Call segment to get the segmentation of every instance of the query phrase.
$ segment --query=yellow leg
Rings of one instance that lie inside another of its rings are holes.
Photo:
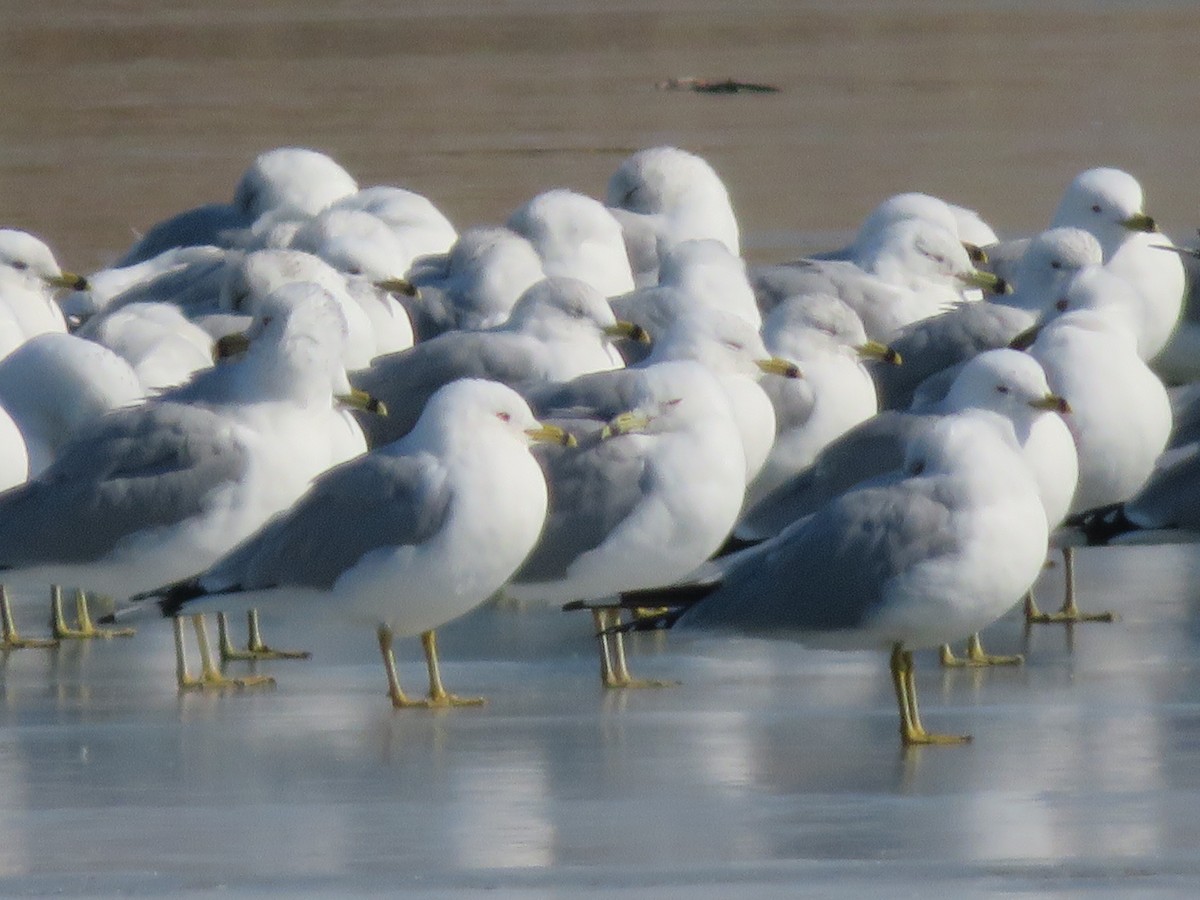
[[[1074,548],[1069,546],[1062,549],[1064,568],[1064,603],[1057,613],[1048,614],[1040,613],[1031,601],[1032,594],[1026,596],[1026,619],[1029,624],[1072,624],[1080,622],[1115,622],[1118,617],[1112,612],[1085,614],[1079,610],[1075,597]]]
[[[416,701],[409,699],[400,687],[392,646],[394,637],[391,629],[384,625],[380,625],[377,630],[377,637],[380,650],[388,680],[389,694],[393,707],[398,709],[416,707],[422,707],[426,705],[424,701]]]
[[[629,670],[626,656],[623,633],[612,630],[621,624],[621,611],[617,609],[599,609],[593,611],[594,622],[597,627],[600,645],[602,682],[606,688],[657,688],[677,686],[679,682],[641,679],[633,678]]]
[[[483,705],[486,701],[484,697],[462,698],[447,692],[444,687],[441,679],[437,653],[436,636],[434,631],[430,630],[421,634],[422,647],[426,658],[429,680],[428,706],[433,707],[475,706]]]
[[[915,688],[914,668],[911,651],[904,650],[902,644],[898,643],[893,646],[890,665],[893,684],[897,697],[900,719],[900,733],[903,746],[967,743],[972,739],[969,735],[947,735],[928,732],[921,723]]]
[[[92,621],[88,607],[87,596],[83,590],[76,589],[75,594],[76,619],[77,623],[75,629],[67,625],[62,606],[62,591],[60,586],[54,585],[51,589],[52,608],[51,613],[51,626],[54,637],[60,640],[68,640],[109,639],[117,637],[132,637],[137,631],[132,628],[97,628]]]
[[[176,667],[177,683],[180,690],[212,690],[239,689],[248,687],[274,685],[274,679],[268,676],[249,676],[238,678],[229,678],[221,673],[213,658],[202,613],[191,616],[196,636],[202,672],[197,676],[190,675],[185,649],[181,617],[173,618],[173,625],[176,655]]]
[[[960,667],[981,667],[999,665],[1023,665],[1024,659],[1022,655],[1008,656],[999,656],[986,653],[982,647],[979,634],[975,633],[968,639],[966,656],[962,659],[955,657],[949,644],[942,645],[940,652],[940,660],[943,667],[953,668]]]
[[[309,651],[276,650],[266,645],[261,636],[257,611],[252,609],[247,612],[249,641],[246,650],[239,650],[233,646],[229,631],[227,617],[223,612],[218,614],[218,628],[219,652],[222,662],[237,660],[309,659],[311,655]]]
[[[7,651],[17,649],[42,648],[42,649],[59,647],[59,641],[55,639],[30,639],[21,637],[16,627],[12,614],[10,601],[6,586],[0,584],[0,651]]]
[[[620,687],[613,670],[610,636],[607,632],[609,625],[609,610],[601,609],[593,609],[592,614],[598,642],[600,661],[600,670],[602,685],[606,688],[613,688]]]

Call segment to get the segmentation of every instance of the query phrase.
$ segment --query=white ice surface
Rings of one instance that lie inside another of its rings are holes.
[[[1200,557],[1194,546],[1081,549],[1077,566],[1083,608],[1118,610],[1117,625],[1040,626],[1025,637],[1015,612],[984,633],[988,650],[1028,654],[1024,668],[941,672],[931,657],[918,657],[918,684],[927,726],[976,735],[972,745],[901,750],[885,659],[872,653],[815,652],[790,644],[642,634],[632,644],[634,674],[683,680],[679,688],[606,694],[599,686],[587,617],[546,608],[486,608],[443,630],[440,640],[448,689],[491,698],[486,708],[436,712],[390,709],[372,634],[272,617],[263,621],[268,641],[315,650],[313,661],[257,664],[280,680],[277,689],[224,695],[176,694],[168,623],[145,622],[136,638],[0,656],[0,894],[306,896],[383,894],[428,897],[722,897],[1008,895],[1190,895],[1200,878]],[[425,684],[415,640],[397,644],[404,684],[416,694]],[[1042,606],[1055,606],[1060,575],[1055,569],[1040,584]]]

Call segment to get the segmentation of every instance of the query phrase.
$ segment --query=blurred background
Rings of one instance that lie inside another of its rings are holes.
[[[501,222],[513,208],[542,190],[562,185],[602,196],[607,177],[624,156],[641,147],[670,142],[707,157],[726,181],[743,226],[748,256],[766,260],[833,243],[883,197],[904,190],[924,190],[978,209],[1000,232],[1034,231],[1049,220],[1063,186],[1077,171],[1100,164],[1127,168],[1143,181],[1150,211],[1183,243],[1200,220],[1195,190],[1200,8],[1190,2],[1075,0],[1050,4],[1021,0],[818,2],[681,0],[593,3],[541,0],[393,2],[382,0],[211,2],[5,0],[0,15],[0,223],[41,233],[68,268],[92,270],[114,259],[139,230],[178,209],[230,197],[237,178],[257,153],[277,145],[303,145],[329,152],[364,184],[393,183],[427,194],[458,226]],[[765,82],[782,88],[778,94],[711,95],[657,90],[660,80],[685,76]]]

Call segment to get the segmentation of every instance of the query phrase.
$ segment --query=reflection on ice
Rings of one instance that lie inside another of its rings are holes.
[[[984,636],[998,652],[1025,651],[1028,664],[1014,671],[940,671],[932,657],[919,660],[929,721],[977,734],[973,746],[899,751],[882,655],[816,653],[787,642],[680,640],[674,635],[641,635],[632,643],[640,672],[683,682],[671,690],[606,693],[596,683],[590,635],[579,619],[545,608],[487,608],[446,629],[447,678],[491,698],[482,710],[392,712],[381,694],[373,643],[357,632],[281,619],[263,622],[273,638],[316,650],[314,660],[260,665],[280,680],[275,691],[214,696],[175,694],[169,627],[155,621],[129,642],[10,654],[0,666],[0,892],[78,885],[151,894],[182,887],[285,885],[316,892],[332,878],[364,886],[594,890],[607,886],[659,887],[752,884],[759,890],[802,881],[845,892],[920,889],[987,871],[1002,888],[1041,885],[1068,861],[1080,878],[1191,872],[1200,828],[1200,716],[1196,715],[1200,651],[1194,592],[1200,561],[1187,547],[1085,550],[1078,566],[1082,590],[1123,615],[1115,626],[1041,627],[1024,636],[1016,613]],[[417,649],[400,647],[402,667],[417,671]],[[1050,572],[1041,589],[1052,595],[1058,574]]]

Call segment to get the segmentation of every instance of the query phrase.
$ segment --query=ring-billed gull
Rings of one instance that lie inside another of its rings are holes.
[[[266,603],[326,614],[375,627],[387,672],[392,706],[444,706],[478,702],[458,698],[444,690],[438,670],[434,630],[479,605],[504,583],[530,552],[544,524],[547,502],[546,481],[529,451],[531,441],[565,442],[561,429],[540,425],[518,394],[496,383],[467,378],[445,386],[432,396],[415,428],[404,438],[323,475],[288,513],[278,517],[201,576],[165,594],[163,611],[174,615],[183,604],[208,597],[220,602]],[[431,683],[428,699],[414,702],[401,690],[392,655],[393,637],[421,634]]]
[[[735,533],[740,540],[750,542],[768,539],[796,521],[812,513],[861,481],[897,469],[902,461],[906,446],[919,434],[929,429],[939,417],[975,408],[1008,417],[1020,442],[1024,443],[1039,420],[1041,408],[1060,402],[1046,398],[1051,390],[1041,366],[1026,355],[1014,350],[993,350],[973,358],[961,369],[941,406],[923,413],[886,411],[861,423],[827,446],[810,467],[772,493],[745,514]],[[1039,483],[1049,486],[1074,480],[1074,469],[1064,470],[1054,458]],[[1030,464],[1038,467],[1040,457],[1034,456]],[[1051,505],[1060,505],[1057,493]]]
[[[208,204],[179,213],[151,227],[123,256],[116,265],[122,267],[147,260],[174,248],[202,245],[228,245],[227,235],[250,226],[262,215],[281,210],[309,216],[315,214],[333,202],[357,191],[357,185],[352,176],[329,156],[309,149],[286,147],[263,152],[248,167],[237,184],[232,202]]]
[[[974,262],[982,262],[986,255],[981,250],[982,246],[996,242],[996,235],[975,211],[954,205],[934,196],[917,192],[908,192],[891,196],[879,204],[864,219],[851,243],[841,249],[812,255],[813,259],[840,259],[858,263],[876,240],[879,234],[897,222],[907,219],[918,219],[932,223],[953,233],[964,245]]]
[[[544,534],[529,559],[516,574],[506,591],[518,599],[555,602],[584,601],[602,628],[610,611],[601,608],[621,591],[667,583],[684,576],[715,552],[729,533],[742,505],[745,487],[745,465],[741,438],[725,392],[703,364],[687,360],[661,363],[642,370],[636,407],[614,419],[592,440],[575,449],[547,453],[544,457],[552,501]],[[637,686],[624,666],[623,648],[601,641],[602,677],[607,687]]]
[[[38,478],[0,497],[0,561],[7,581],[34,586],[52,584],[81,585],[119,599],[186,576],[210,563],[299,496],[313,476],[346,458],[346,432],[357,426],[334,407],[333,392],[349,386],[337,380],[339,315],[328,296],[315,285],[292,285],[280,291],[306,295],[302,302],[283,297],[278,307],[265,302],[251,348],[241,360],[204,373],[193,384],[147,404],[110,413],[76,436]],[[359,432],[357,450],[366,449]]]
[[[972,410],[993,412],[1004,418],[1003,427],[1011,430],[1037,484],[1048,528],[1056,527],[1068,512],[1078,475],[1078,460],[1072,436],[1061,417],[1041,414],[1046,410],[1065,412],[1069,408],[1065,399],[1051,392],[1044,370],[1030,356],[1011,350],[992,350],[973,358],[962,367],[942,405],[922,413],[886,412],[855,427],[818,456],[813,466],[747,512],[736,533],[742,541],[766,538],[816,510],[850,487],[900,468],[907,445],[944,416]],[[1019,662],[1017,657],[990,657],[982,651],[977,636],[971,636],[968,664],[979,665]],[[941,654],[946,665],[957,664],[947,646]]]
[[[1014,270],[1012,277],[1013,293],[995,296],[985,303],[963,303],[948,311],[907,326],[889,343],[906,361],[900,368],[871,362],[868,366],[879,388],[881,409],[903,409],[909,407],[920,386],[925,403],[937,389],[933,383],[923,387],[925,380],[985,350],[1006,347],[1015,336],[1034,324],[1038,317],[1052,307],[1067,279],[1085,265],[1100,264],[1102,257],[1100,245],[1091,234],[1080,229],[1060,228],[1046,231],[1032,240]],[[953,376],[948,372],[940,380],[947,388]]]
[[[179,307],[166,303],[133,303],[93,319],[76,331],[76,335],[107,347],[129,363],[148,394],[183,384],[200,371],[213,365],[213,340],[210,334],[187,319]]]
[[[520,388],[540,417],[550,419],[581,414],[609,419],[637,404],[645,370],[661,363],[688,359],[705,365],[720,383],[727,396],[742,439],[748,481],[763,467],[776,437],[775,414],[763,384],[777,380],[789,380],[802,377],[801,371],[791,360],[770,356],[757,331],[738,316],[716,310],[679,317],[654,343],[649,357],[632,367],[585,374],[561,384],[552,383]],[[768,375],[784,376],[779,379],[764,377]]]
[[[32,477],[39,475],[81,429],[112,409],[139,404],[145,399],[145,389],[129,363],[104,346],[74,335],[49,333],[32,338],[0,362],[0,403],[15,420],[26,440]]]
[[[620,224],[602,204],[593,198],[564,189],[555,189],[538,195],[512,213],[506,226],[529,240],[540,258],[545,274],[572,277],[590,284],[607,298],[633,291],[634,281]]]
[[[764,380],[763,386],[775,410],[777,434],[765,466],[747,489],[748,507],[809,465],[819,451],[845,431],[878,412],[877,388],[863,363],[869,359],[887,360],[892,367],[903,359],[887,345],[867,340],[860,318],[840,300],[829,295],[811,294],[789,298],[773,309],[762,326],[765,343],[772,354],[798,364],[805,377],[797,381]]]
[[[595,288],[575,279],[556,277],[537,282],[522,295],[508,320],[499,327],[478,331],[454,331],[417,344],[409,350],[376,358],[371,367],[353,374],[353,383],[385,403],[389,415],[364,423],[371,447],[395,441],[414,426],[428,398],[445,383],[464,377],[486,378],[513,386],[527,383],[566,380],[583,373],[620,367],[620,356],[610,342],[616,337],[635,333],[628,323],[619,323],[608,304]]]
[[[970,737],[933,734],[923,728],[917,707],[912,650],[943,644],[980,630],[1004,614],[1032,584],[1042,569],[1047,538],[1046,520],[1035,483],[1012,442],[979,414],[968,413],[941,420],[909,446],[901,474],[849,491],[760,547],[745,552],[700,583],[644,593],[622,600],[642,606],[687,604],[664,617],[680,626],[776,638],[795,638],[809,645],[839,649],[889,649],[899,713],[901,741],[906,745],[962,743]]]
[[[1126,282],[1103,267],[1092,267],[1076,272],[1048,322],[1041,327],[1029,352],[1043,365],[1052,388],[1070,399],[1073,411],[1068,421],[1078,449],[1079,481],[1071,507],[1072,513],[1129,499],[1147,482],[1171,432],[1171,408],[1164,386],[1139,356],[1136,332],[1140,315],[1138,298]],[[1072,622],[1086,620],[1112,621],[1112,614],[1081,614],[1074,596],[1072,547],[1066,545],[1067,593],[1061,611],[1043,616],[1032,602],[1027,602],[1027,617],[1032,621]]]
[[[89,274],[86,286],[69,293],[62,298],[60,305],[65,315],[76,324],[87,320],[103,310],[133,303],[168,302],[179,307],[191,318],[218,310],[217,297],[223,282],[227,277],[227,267],[241,259],[241,253],[213,246],[194,246],[168,250],[152,258],[122,266],[115,266]]]
[[[839,260],[802,260],[792,263],[758,267],[752,271],[752,281],[760,307],[767,311],[791,295],[816,292],[831,294],[846,302],[862,319],[868,338],[888,342],[902,326],[939,313],[962,301],[967,288],[977,288],[996,293],[1008,291],[1007,284],[995,276],[976,269],[956,236],[948,230],[918,219],[904,219],[880,233],[873,244],[863,250],[860,264]]]
[[[362,189],[334,202],[328,209],[353,209],[367,212],[384,222],[402,240],[414,259],[422,256],[447,252],[457,239],[457,232],[454,226],[432,202],[422,195],[403,188],[387,185],[378,185]]]
[[[423,342],[448,330],[493,328],[505,322],[518,298],[530,287],[545,277],[540,258],[529,240],[505,227],[476,227],[465,230],[447,253],[418,260],[410,271],[410,280],[420,293],[402,300],[409,311],[417,337]]]
[[[711,238],[720,241],[734,256],[740,253],[739,228],[726,187],[709,163],[701,157],[675,147],[662,146],[638,151],[624,160],[610,178],[607,187],[606,204],[621,224],[631,265],[638,286],[656,283],[661,253],[686,240]]]
[[[658,284],[641,287],[627,294],[610,299],[614,312],[623,319],[641,326],[653,335],[666,332],[676,318],[697,314],[710,309],[736,315],[758,330],[763,323],[743,260],[715,239],[686,240],[663,254]]]
[[[29,461],[24,439],[12,418],[0,406],[0,492],[6,491],[25,482],[29,476]],[[51,648],[57,645],[57,641],[41,639],[28,639],[21,636],[15,624],[6,587],[0,584],[0,652],[21,648]]]
[[[66,332],[66,320],[53,295],[55,288],[68,287],[77,289],[87,286],[85,280],[72,273],[63,273],[48,246],[39,239],[25,232],[13,229],[0,229],[0,303],[6,318],[15,328],[4,329],[12,335],[26,339],[48,332]],[[6,340],[8,346],[0,349],[13,350],[12,340]]]
[[[1135,177],[1119,169],[1100,167],[1083,171],[1066,187],[1050,227],[1079,227],[1093,234],[1101,245],[1105,267],[1128,282],[1140,300],[1134,320],[1139,355],[1146,361],[1157,356],[1171,336],[1179,321],[1185,289],[1185,274],[1177,254],[1163,252],[1155,246],[1170,243],[1169,238],[1159,232],[1157,222],[1144,211],[1144,191]],[[988,250],[994,257],[992,268],[1003,276],[1022,251],[1022,242],[1006,242]]]

